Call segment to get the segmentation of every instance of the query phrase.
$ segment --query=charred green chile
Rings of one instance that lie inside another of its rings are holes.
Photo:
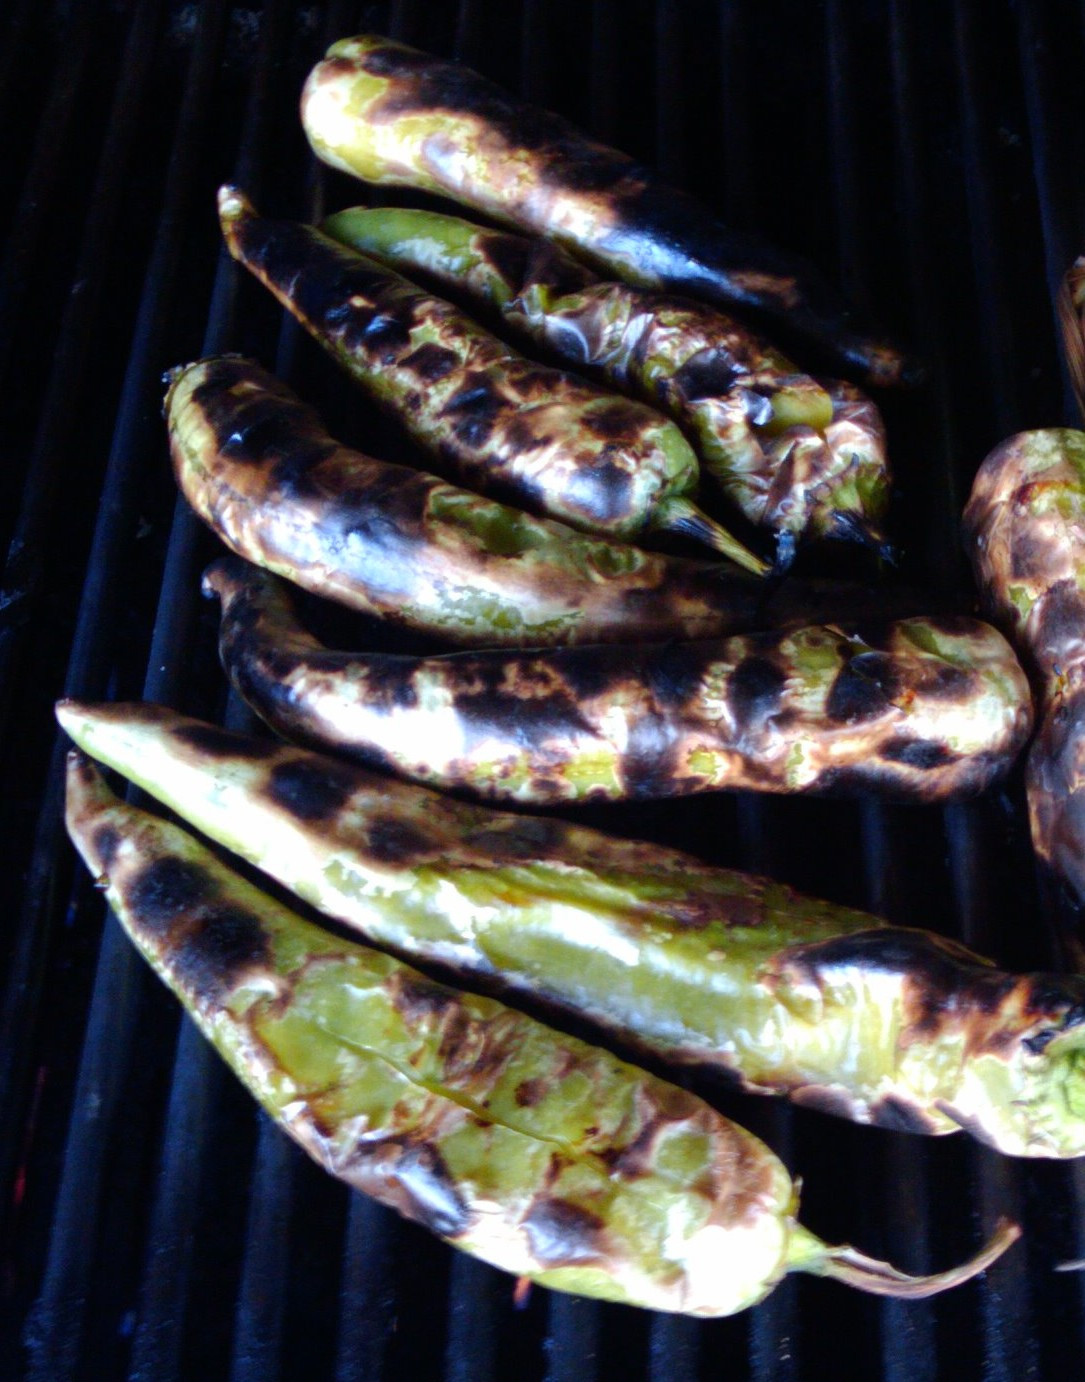
[[[333,441],[314,412],[259,365],[232,355],[209,358],[171,371],[165,407],[174,470],[179,486],[198,515],[237,553],[317,594],[413,630],[439,635],[455,645],[539,646],[715,636],[740,629],[852,615],[895,599],[893,593],[839,584],[787,581],[768,590],[764,581],[717,563],[669,556],[581,534],[407,468],[373,459]],[[916,609],[914,597],[903,596],[906,607]]]
[[[82,755],[71,756],[68,773],[67,822],[69,833],[134,943],[267,1113],[325,1169],[478,1258],[546,1286],[652,1308],[708,1316],[731,1314],[757,1302],[790,1270],[834,1277],[878,1294],[930,1295],[981,1271],[1020,1235],[1006,1222],[974,1261],[939,1276],[913,1279],[848,1247],[829,1247],[796,1222],[797,1193],[780,1161],[763,1144],[692,1095],[488,999],[459,993],[388,957],[308,923],[234,874],[184,831],[117,800]]]
[[[978,470],[964,518],[965,533],[978,585],[991,616],[1010,632],[1035,678],[1040,709],[1039,726],[1030,752],[1026,778],[1032,840],[1070,963],[1085,970],[1085,432],[1063,427],[1023,432],[998,445]],[[1085,347],[1081,318],[1085,288],[1085,264],[1079,261],[1066,277],[1060,299],[1065,351],[1082,407],[1085,412]]]
[[[501,313],[505,321],[578,368],[591,368],[624,392],[639,395],[671,415],[689,434],[705,467],[747,519],[784,537],[788,546],[804,536],[853,539],[881,548],[889,490],[884,427],[875,404],[853,386],[839,381],[819,384],[742,325],[709,305],[612,281],[603,281],[550,242],[483,227],[457,217],[415,209],[358,207],[332,215],[322,227],[331,236],[410,275],[422,273],[441,287]]]
[[[389,409],[415,440],[441,459],[468,485],[596,535],[631,541],[666,530],[698,539],[759,575],[767,565],[695,507],[691,497],[700,479],[696,456],[677,425],[650,407],[600,390],[573,375],[528,361],[455,308],[367,256],[359,255],[310,226],[261,218],[238,189],[224,186],[219,193],[220,222],[229,251],[279,299],[360,386]]]
[[[553,819],[507,814],[442,796],[312,752],[245,738],[153,706],[60,703],[60,723],[84,750],[125,774],[208,835],[267,872],[319,909],[405,956],[440,964],[458,976],[531,995],[663,1059],[719,1069],[751,1092],[786,1094],[802,1105],[890,1128],[942,1134],[962,1128],[1010,1155],[1067,1157],[1085,1154],[1085,978],[1003,973],[947,938],[888,925],[867,914],[807,898],[768,880],[714,867],[660,846],[622,840]]]
[[[479,651],[425,657],[328,651],[302,627],[282,582],[232,557],[210,567],[203,584],[223,601],[219,651],[226,673],[247,702],[267,723],[294,741],[343,753],[435,787],[465,789],[487,799],[541,805],[580,800],[655,798],[723,788],[784,792],[873,792],[893,799],[939,801],[978,793],[1010,766],[1032,729],[1028,683],[1005,639],[988,625],[956,616],[904,620],[849,634],[825,624],[708,642],[529,651]]]
[[[664,184],[655,174],[625,155],[589,139],[556,115],[523,104],[474,72],[380,36],[366,35],[335,42],[308,78],[300,103],[303,125],[316,154],[332,166],[376,184],[408,186],[445,195],[497,219],[549,237],[620,278],[645,286],[672,288],[754,317],[848,372],[857,371],[872,384],[900,383],[911,369],[896,347],[866,331],[839,295],[809,263],[729,230],[692,198]]]

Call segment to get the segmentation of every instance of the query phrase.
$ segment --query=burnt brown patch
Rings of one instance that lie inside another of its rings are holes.
[[[498,825],[489,825],[470,831],[463,836],[464,844],[499,861],[519,861],[552,857],[560,851],[565,841],[566,827],[561,823],[546,817],[523,817]]]
[[[532,1078],[519,1082],[514,1092],[514,1098],[517,1105],[521,1107],[533,1107],[545,1098],[550,1088],[550,1082],[541,1078]]]
[[[93,847],[100,867],[107,872],[111,869],[122,840],[121,833],[113,826],[106,824],[97,827],[93,835]]]
[[[215,883],[202,865],[169,855],[154,860],[145,866],[128,886],[127,897],[140,926],[153,933],[166,934],[181,920],[206,903],[217,891]]]
[[[690,357],[673,376],[673,387],[678,394],[689,402],[725,396],[741,376],[742,372],[729,352],[711,348],[707,348]]]
[[[633,515],[633,477],[627,468],[614,460],[598,459],[593,464],[577,466],[570,473],[562,494],[567,511],[578,511],[584,516],[608,525],[617,523]]]
[[[601,1217],[567,1200],[557,1197],[538,1197],[522,1222],[532,1254],[540,1267],[548,1269],[584,1264],[601,1260],[605,1255],[605,1224]]]
[[[471,371],[466,374],[463,387],[446,402],[439,416],[450,418],[453,433],[461,443],[472,448],[482,448],[489,440],[497,418],[507,407],[507,402],[488,376],[478,371]]]
[[[959,757],[944,744],[933,741],[912,740],[904,736],[891,738],[881,747],[880,754],[883,759],[922,770],[933,770],[956,761]]]
[[[355,788],[356,780],[347,768],[328,762],[305,758],[298,758],[275,764],[269,776],[266,793],[271,800],[297,818],[307,822],[331,819],[339,812]]]
[[[759,726],[779,708],[786,685],[786,675],[782,668],[766,657],[756,655],[747,657],[737,665],[728,679],[727,690],[728,705],[739,733]]]
[[[268,964],[270,957],[268,940],[258,918],[243,908],[230,904],[210,907],[200,915],[195,925],[182,933],[172,954],[171,967],[180,982],[198,997],[211,1001],[233,988],[244,974],[254,967]]]
[[[467,1233],[473,1222],[474,1216],[457,1186],[439,1150],[428,1144],[407,1144],[395,1163],[392,1175],[406,1193],[408,1199],[407,1214],[413,1219],[444,1238],[455,1238]]]
[[[456,368],[460,362],[456,352],[433,342],[425,342],[404,358],[401,362],[402,368],[412,371],[423,382],[432,383],[444,378]]]
[[[617,398],[603,407],[586,410],[584,418],[585,430],[609,442],[630,444],[638,439],[643,426],[644,411],[632,402]]]
[[[218,758],[238,758],[256,761],[266,759],[278,752],[277,746],[269,741],[256,739],[215,726],[201,724],[180,726],[172,730],[172,737],[179,743],[209,757]]]
[[[937,700],[954,700],[963,701],[971,695],[976,684],[977,676],[976,671],[944,663],[940,663],[929,669],[925,668],[917,688],[924,697]]]
[[[889,710],[900,690],[900,678],[891,658],[887,654],[879,652],[866,652],[851,658],[840,671],[835,679],[826,702],[827,717],[837,723],[853,724],[879,717]]]
[[[393,816],[375,818],[368,824],[366,832],[366,847],[369,854],[379,862],[391,864],[406,863],[431,854],[433,848],[431,839],[419,828]]]
[[[893,1131],[917,1134],[930,1134],[932,1121],[913,1105],[895,1095],[887,1094],[870,1107],[871,1122],[876,1126]]]

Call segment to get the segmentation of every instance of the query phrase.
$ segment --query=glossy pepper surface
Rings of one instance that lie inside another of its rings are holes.
[[[786,581],[772,588],[746,572],[593,538],[405,467],[373,459],[334,441],[311,408],[254,361],[220,355],[172,370],[164,405],[177,484],[200,517],[237,553],[319,595],[417,631],[436,634],[459,646],[531,646],[713,636],[745,628],[855,614],[893,601],[893,593],[839,583]],[[906,607],[915,610],[915,598],[903,596]]]
[[[620,390],[646,398],[676,419],[691,437],[706,470],[749,521],[774,531],[787,545],[803,537],[855,539],[879,547],[890,488],[884,426],[875,404],[850,383],[815,381],[758,336],[706,303],[603,279],[548,241],[482,227],[457,217],[417,209],[357,207],[330,216],[322,227],[328,234],[409,274],[423,274],[442,287],[500,312],[506,322],[580,369],[592,369]]]
[[[359,255],[309,225],[261,218],[237,188],[223,187],[219,194],[220,221],[229,251],[264,283],[366,392],[385,405],[416,441],[446,462],[466,484],[588,532],[630,541],[668,530],[695,537],[759,575],[767,565],[696,507],[692,500],[700,476],[696,455],[675,423],[648,406],[603,391],[570,374],[525,359],[444,300],[431,295],[370,257]]]
[[[67,824],[70,834],[132,940],[266,1111],[327,1170],[493,1265],[551,1287],[659,1309],[706,1315],[730,1314],[760,1300],[789,1269],[837,1277],[887,1295],[928,1295],[979,1271],[1019,1235],[1006,1223],[976,1261],[941,1276],[912,1279],[847,1248],[829,1248],[796,1222],[796,1192],[783,1166],[763,1144],[692,1095],[488,999],[457,992],[388,957],[311,925],[234,874],[184,831],[117,800],[82,756],[73,755],[68,770]]]
[[[553,820],[513,815],[450,799],[311,752],[240,737],[154,706],[62,704],[57,709],[62,726],[86,751],[125,774],[214,839],[269,873],[310,903],[385,947],[504,989],[525,992],[666,1060],[720,1069],[750,1092],[786,1094],[800,1104],[868,1123],[927,1134],[966,1130],[1010,1155],[1067,1157],[1085,1154],[1085,978],[1007,974],[946,938],[888,925],[865,913],[810,899],[772,881],[705,865],[679,852]]]
[[[329,164],[372,183],[413,187],[444,195],[502,221],[549,236],[598,266],[639,285],[669,287],[747,313],[875,383],[898,383],[910,370],[897,348],[865,330],[837,292],[808,263],[728,230],[700,205],[627,156],[585,137],[563,119],[522,103],[472,71],[379,36],[365,35],[336,42],[309,76],[301,101],[302,123],[316,154]]]
[[[350,755],[435,787],[465,789],[490,800],[546,805],[564,801],[656,798],[730,787],[777,792],[875,793],[892,799],[934,801],[975,794],[1009,768],[1032,728],[1028,683],[1007,641],[989,625],[952,615],[868,625],[862,635],[825,624],[706,642],[586,647],[525,652],[483,651],[424,657],[328,650],[301,625],[282,582],[232,557],[208,570],[203,584],[223,601],[219,656],[234,686],[263,719],[290,739]]]
[[[965,533],[977,581],[990,614],[1012,635],[1035,679],[1040,710],[1037,732],[1028,759],[1027,790],[1032,840],[1061,928],[1068,959],[1078,968],[1085,968],[1085,433],[1066,427],[1023,432],[998,445],[980,466],[964,517]],[[1059,302],[1066,356],[1083,411],[1085,407],[1085,344],[1081,318],[1085,288],[1085,261],[1079,261],[1065,278]]]

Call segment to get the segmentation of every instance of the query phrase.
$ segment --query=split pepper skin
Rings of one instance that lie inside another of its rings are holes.
[[[325,1169],[478,1258],[542,1285],[650,1308],[706,1316],[728,1315],[758,1302],[792,1269],[836,1278],[880,1294],[907,1297],[934,1294],[983,1270],[1020,1235],[1017,1226],[1003,1222],[985,1249],[969,1263],[937,1276],[916,1279],[845,1247],[829,1247],[796,1222],[797,1193],[784,1167],[765,1145],[694,1096],[497,1003],[448,988],[381,953],[339,938],[299,917],[234,874],[184,831],[117,800],[82,755],[72,755],[68,770],[67,825],[72,839],[131,939],[267,1113]]]
[[[1010,767],[1032,729],[1029,683],[1006,640],[990,626],[959,616],[902,620],[848,635],[835,626],[818,625],[715,641],[528,651],[486,651],[420,656],[328,650],[302,627],[283,582],[235,558],[224,558],[207,570],[203,588],[223,602],[219,657],[232,684],[262,719],[289,739],[353,757],[436,788],[465,790],[497,802],[549,805],[567,801],[648,799],[726,788],[779,792],[873,793],[890,799],[935,802],[977,794]]]
[[[1069,1157],[1085,1154],[1085,978],[1003,973],[953,941],[926,932],[890,926],[869,914],[807,898],[776,882],[709,866],[670,848],[619,839],[559,820],[504,813],[436,794],[309,751],[247,738],[150,705],[89,705],[67,701],[57,707],[60,724],[85,751],[126,775],[200,830],[366,938],[411,960],[441,965],[458,981],[531,996],[557,1015],[586,1021],[658,1059],[717,1070],[749,1092],[783,1094],[804,1106],[891,1129],[936,1134],[962,1129],[1011,1156]]]
[[[218,196],[223,235],[231,254],[257,277],[371,397],[386,407],[411,436],[471,487],[586,532],[629,542],[668,531],[696,538],[755,574],[765,574],[767,565],[691,502],[700,477],[696,455],[676,424],[649,406],[603,391],[571,374],[527,360],[460,312],[369,257],[358,254],[309,225],[261,218],[238,189],[224,186]]]
[[[886,553],[883,527],[890,487],[884,425],[876,405],[855,386],[841,381],[817,382],[744,326],[705,303],[599,278],[551,242],[484,227],[458,217],[418,209],[357,207],[334,214],[323,223],[326,234],[411,276],[417,276],[499,314],[509,326],[577,368],[596,373],[621,392],[639,396],[673,417],[691,438],[706,471],[747,520],[776,534],[781,561],[805,538],[855,540]]]
[[[335,442],[312,409],[255,362],[219,355],[170,371],[165,411],[176,482],[195,511],[234,552],[319,595],[395,624],[463,646],[539,646],[713,637],[743,629],[869,613],[897,597],[876,588],[790,580],[774,585],[722,564],[661,554],[584,535],[408,468],[376,460]],[[909,612],[916,608],[915,596],[903,596]]]
[[[446,196],[497,220],[551,238],[600,269],[634,284],[686,293],[753,319],[871,384],[907,382],[913,369],[895,346],[864,329],[842,298],[809,263],[726,228],[693,198],[669,186],[630,157],[585,137],[561,117],[521,103],[477,73],[383,37],[367,35],[337,41],[309,76],[300,102],[303,127],[316,154],[331,166],[378,185],[406,186]]]
[[[1068,962],[1085,970],[1085,432],[1062,427],[1021,433],[1000,444],[980,465],[964,517],[966,541],[986,608],[1013,638],[1035,680],[1040,710],[1039,726],[1029,756],[1026,779],[1032,839],[1061,929]],[[1065,278],[1059,300],[1065,352],[1080,406],[1085,415],[1085,331],[1081,320],[1085,301],[1085,260],[1079,260]]]

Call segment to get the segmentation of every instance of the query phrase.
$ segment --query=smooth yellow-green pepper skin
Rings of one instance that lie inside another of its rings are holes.
[[[328,1171],[428,1227],[451,1243],[507,1271],[551,1287],[652,1308],[709,1316],[733,1313],[759,1301],[789,1269],[837,1276],[889,1294],[930,1294],[980,1269],[1017,1235],[1007,1224],[978,1260],[941,1277],[914,1279],[822,1243],[795,1222],[796,1192],[783,1166],[764,1145],[692,1095],[488,999],[456,992],[389,957],[311,925],[240,878],[184,831],[117,800],[82,755],[72,755],[68,770],[67,825],[74,842],[135,944],[268,1113]]]
[[[752,1092],[783,1093],[802,1104],[868,1123],[926,1133],[968,1132],[1011,1155],[1068,1157],[1085,1154],[1085,978],[1004,973],[955,943],[926,932],[888,926],[869,914],[816,901],[768,880],[708,866],[680,853],[548,819],[516,816],[446,798],[313,753],[245,738],[153,706],[86,706],[68,702],[57,710],[63,727],[86,751],[122,772],[213,838],[278,879],[306,901],[403,955],[536,997],[664,1059],[720,1069]]]

